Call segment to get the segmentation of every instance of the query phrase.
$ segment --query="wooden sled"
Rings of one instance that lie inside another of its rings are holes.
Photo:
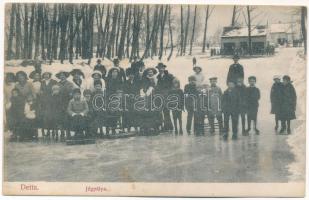
[[[91,144],[95,144],[95,139],[91,138],[80,138],[76,139],[72,138],[73,139],[67,139],[66,142],[67,145],[80,145]]]
[[[105,136],[106,139],[113,139],[126,138],[136,136],[136,132],[132,132],[128,133],[124,132],[120,132],[122,133],[110,134]]]

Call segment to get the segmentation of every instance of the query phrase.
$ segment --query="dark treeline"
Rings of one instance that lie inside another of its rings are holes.
[[[39,4],[41,3],[24,4],[14,3],[9,5],[10,9],[8,20],[7,42],[6,56],[7,60],[14,59],[34,59],[39,57],[43,60],[49,61],[58,60],[62,62],[67,59],[72,64],[74,59],[90,59],[94,57],[111,59],[117,55],[120,59],[137,57],[142,59],[157,56],[161,60],[165,54],[169,59],[173,56],[174,47],[178,48],[178,55],[192,54],[192,46],[196,39],[196,20],[199,11],[196,6],[181,6],[178,8],[172,9],[171,5],[99,4]],[[174,17],[173,12],[174,10],[181,13],[181,18]],[[207,29],[207,23],[203,29],[205,36]],[[206,36],[203,42],[205,45]],[[179,34],[177,30],[181,30]]]

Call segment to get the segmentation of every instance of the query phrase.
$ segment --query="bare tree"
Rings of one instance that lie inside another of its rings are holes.
[[[186,52],[187,39],[188,35],[189,26],[190,14],[190,5],[188,5],[187,12],[186,28],[185,31],[184,42],[183,53],[181,55],[185,54]]]
[[[194,13],[193,24],[191,37],[190,44],[190,50],[189,55],[192,55],[192,49],[194,38],[195,31],[196,19],[197,10],[197,6],[195,5]]]
[[[7,58],[9,61],[12,57],[13,53],[12,47],[13,45],[14,31],[15,15],[16,9],[16,5],[14,2],[12,5],[10,16],[10,25],[9,30],[8,45],[7,54]]]
[[[21,41],[22,37],[21,30],[22,32],[21,27],[21,23],[20,8],[20,4],[17,4],[16,7],[16,34],[15,51],[15,59],[19,59],[20,58],[21,48],[21,44],[22,46]]]
[[[118,54],[119,59],[123,59],[122,58],[124,54],[124,48],[125,42],[126,30],[128,19],[130,7],[130,5],[126,5],[125,16],[124,15],[124,20],[122,24],[122,27],[120,39],[118,51],[117,56]]]
[[[170,53],[167,59],[169,61],[173,53],[173,32],[171,24],[171,7],[169,4],[169,20],[168,18],[169,29],[170,35],[169,33],[170,37],[170,49],[171,47]]]
[[[306,55],[307,51],[307,25],[306,27],[307,23],[307,8],[303,6],[302,8],[301,6],[301,27],[303,39],[304,45],[304,52]]]
[[[203,44],[202,51],[204,54],[205,50],[207,41],[207,33],[208,21],[214,9],[214,8],[213,6],[211,10],[210,11],[210,7],[211,6],[207,5],[206,9],[205,22],[204,31],[203,40]]]
[[[29,37],[28,34],[29,36],[28,32],[29,34],[28,27],[29,22],[28,19],[28,5],[26,4],[24,4],[24,40],[23,57],[24,59],[28,57],[27,53],[28,51],[28,47],[29,49],[28,44]]]
[[[159,56],[159,60],[161,60],[163,53],[163,49],[164,29],[166,22],[168,7],[168,5],[165,6],[165,10],[164,8],[162,4],[162,10],[161,8],[162,16],[162,17],[160,25],[161,25],[160,28],[161,32],[160,37],[160,45]],[[163,10],[163,8],[164,9],[164,13]]]

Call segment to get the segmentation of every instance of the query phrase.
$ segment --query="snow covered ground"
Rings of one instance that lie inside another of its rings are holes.
[[[59,143],[51,145],[37,144],[6,144],[5,155],[5,179],[13,181],[24,180],[69,181],[162,181],[239,182],[275,182],[298,181],[304,180],[305,164],[305,116],[306,61],[300,56],[302,49],[298,48],[282,48],[277,50],[275,56],[265,57],[247,58],[241,59],[240,63],[244,66],[245,80],[252,75],[257,76],[257,86],[261,92],[261,97],[258,117],[261,136],[240,137],[238,141],[223,142],[218,135],[214,136],[197,137],[191,136],[175,137],[169,133],[154,137],[137,137],[112,141],[98,141],[96,145],[77,146],[69,147]],[[293,81],[298,95],[297,110],[297,120],[292,122],[292,136],[277,135],[274,131],[274,116],[270,114],[270,104],[269,96],[273,75],[290,75]],[[215,76],[219,77],[218,84],[224,91],[228,68],[232,61],[230,57],[211,57],[201,54],[195,54],[197,65],[202,67],[207,81],[209,77]],[[192,56],[172,58],[168,63],[164,57],[162,61],[167,65],[167,70],[179,79],[182,89],[187,82],[188,76],[192,74]],[[43,65],[43,71],[51,71],[55,73],[60,70],[69,71],[73,68],[78,68],[84,71],[86,77],[90,75],[97,59],[92,59],[91,66],[86,65],[87,61],[77,60],[73,66],[67,62],[63,64],[56,62],[51,65]],[[6,62],[5,72],[23,70],[29,73],[33,70],[32,66],[25,68],[17,65],[22,61],[14,61]],[[145,63],[147,67],[155,67],[159,61],[155,59],[146,59]],[[120,65],[125,68],[129,66],[128,60],[123,60]],[[104,59],[103,64],[110,68],[112,62]],[[87,175],[87,169],[95,173]],[[186,112],[183,116],[185,122]]]

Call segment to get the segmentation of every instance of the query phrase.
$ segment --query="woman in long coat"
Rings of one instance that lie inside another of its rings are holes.
[[[43,125],[43,129],[46,129],[50,131],[54,128],[51,122],[51,114],[53,111],[53,107],[50,105],[53,103],[52,92],[52,87],[57,84],[57,81],[51,79],[52,74],[49,72],[45,72],[42,74],[41,91],[40,99],[41,109],[42,121]]]
[[[119,69],[115,67],[114,67],[112,68],[111,68],[108,74],[107,81],[106,90],[108,106],[107,109],[107,119],[108,133],[110,128],[112,130],[112,134],[116,134],[117,122],[119,122],[121,117],[121,112],[116,109],[122,109],[120,108],[115,109],[115,105],[110,101],[119,95],[121,96],[123,93],[123,84],[124,82],[122,81],[121,74]]]
[[[287,75],[283,77],[283,83],[282,102],[281,107],[280,118],[282,123],[282,127],[280,133],[283,133],[287,128],[287,133],[289,134],[291,133],[290,122],[291,120],[296,119],[296,115],[295,114],[297,98],[295,89],[289,76],[287,76]]]

